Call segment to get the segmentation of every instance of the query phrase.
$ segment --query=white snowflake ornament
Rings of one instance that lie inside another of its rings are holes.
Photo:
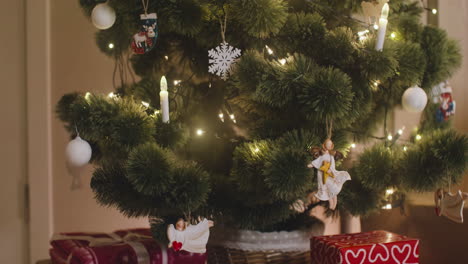
[[[241,50],[237,48],[231,47],[227,42],[223,42],[215,48],[208,51],[209,58],[209,73],[215,74],[219,76],[226,81],[232,69],[232,66],[236,63],[237,59],[241,56]]]

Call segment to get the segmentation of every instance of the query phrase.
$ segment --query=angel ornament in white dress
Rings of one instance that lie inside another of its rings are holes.
[[[335,158],[342,158],[342,154],[337,151],[334,151],[334,143],[328,138],[323,144],[321,149],[317,147],[311,148],[311,152],[315,159],[307,166],[310,168],[315,168],[318,170],[317,174],[318,190],[315,196],[322,201],[329,201],[329,207],[332,211],[336,208],[337,202],[337,196],[341,190],[343,185],[347,181],[352,179],[347,171],[337,171],[335,168]]]
[[[175,228],[173,224],[168,226],[167,233],[168,238],[170,242],[168,247],[176,251],[182,250],[193,253],[206,253],[206,244],[207,244],[210,232],[209,233],[209,228],[213,226],[214,222],[206,219],[195,225],[188,225],[185,221],[181,218],[177,220]]]
[[[442,189],[438,189],[435,193],[436,213],[439,216],[444,216],[453,221],[457,223],[463,223],[463,212],[465,201],[468,197],[468,193],[464,192],[460,190],[454,194],[450,192],[446,192]]]

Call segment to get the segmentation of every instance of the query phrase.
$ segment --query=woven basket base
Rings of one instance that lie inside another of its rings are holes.
[[[288,252],[268,251],[266,252],[246,251],[221,247],[208,247],[208,264],[310,264],[310,251],[302,252]]]

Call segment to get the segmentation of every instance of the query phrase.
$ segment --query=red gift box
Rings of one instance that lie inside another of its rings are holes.
[[[347,234],[328,236],[319,236],[311,238],[311,263],[314,264],[419,264],[419,240],[396,234],[385,231],[373,231],[363,233]]]
[[[149,229],[132,229],[117,231],[111,234],[103,233],[63,233],[54,235],[51,241],[52,248],[49,252],[53,264],[113,264],[117,263],[138,264],[206,264],[206,253],[202,254],[179,251],[177,252],[157,242],[152,238]]]

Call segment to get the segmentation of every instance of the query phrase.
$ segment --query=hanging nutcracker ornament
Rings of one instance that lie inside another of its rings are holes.
[[[349,173],[345,171],[337,171],[335,167],[335,161],[343,158],[343,154],[334,150],[334,145],[331,139],[331,124],[327,123],[327,131],[328,137],[322,145],[321,147],[311,147],[310,152],[314,159],[307,167],[317,169],[317,176],[318,190],[315,196],[322,201],[329,201],[329,207],[331,210],[335,210],[338,200],[338,195],[346,181],[351,180]]]
[[[144,9],[144,14],[140,15],[140,26],[139,32],[133,35],[133,40],[131,45],[132,49],[135,54],[144,54],[150,51],[154,48],[158,36],[157,15],[156,13],[147,14],[149,4],[149,0],[142,0],[142,4]]]
[[[209,61],[209,73],[215,74],[221,77],[225,82],[228,78],[233,67],[237,60],[241,55],[241,50],[237,48],[232,47],[226,42],[225,37],[227,21],[227,14],[224,15],[224,22],[221,18],[219,19],[221,30],[222,43],[215,48],[208,51]]]
[[[456,107],[456,103],[452,97],[452,89],[448,81],[444,81],[433,87],[432,92],[432,96],[434,104],[440,104],[435,114],[437,122],[444,122],[449,120],[451,116],[455,114]]]

